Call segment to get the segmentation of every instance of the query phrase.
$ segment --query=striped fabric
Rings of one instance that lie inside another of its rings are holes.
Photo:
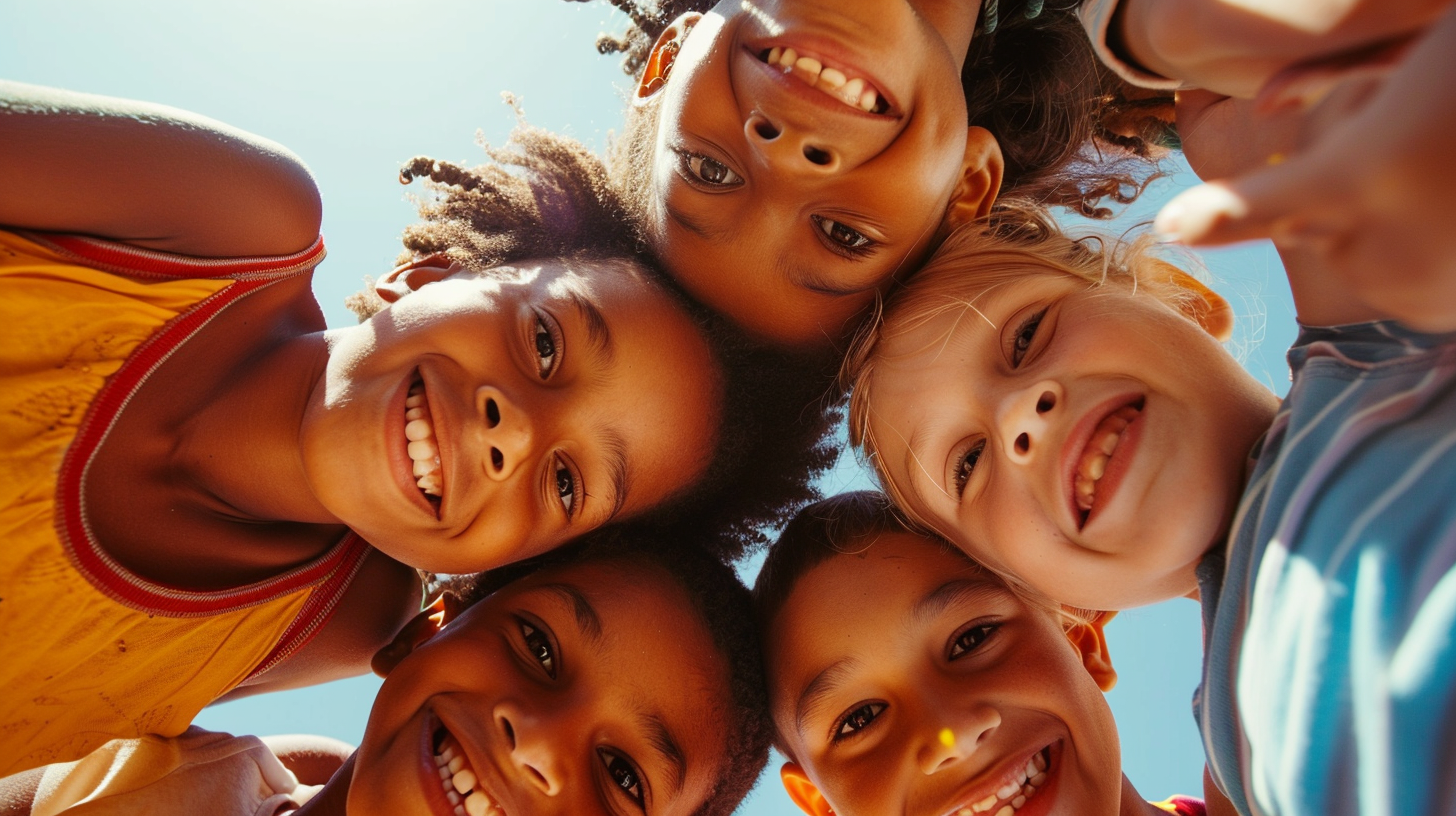
[[[1085,0],[1079,9],[1079,16],[1099,59],[1125,81],[1136,87],[1171,91],[1181,88],[1183,83],[1151,72],[1127,60],[1124,55],[1117,53],[1108,43],[1109,30],[1120,0]]]
[[[1383,322],[1319,329],[1304,327],[1289,356],[1294,383],[1256,457],[1227,554],[1215,554],[1200,571],[1204,602],[1206,647],[1203,686],[1196,706],[1212,773],[1242,814],[1429,814],[1456,811],[1456,539],[1456,334],[1428,336]]]

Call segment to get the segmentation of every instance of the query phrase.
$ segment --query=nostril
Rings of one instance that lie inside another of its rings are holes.
[[[503,469],[504,463],[503,453],[498,448],[492,447],[490,453],[492,465],[494,469],[498,471]]]
[[[780,135],[780,131],[769,122],[765,120],[760,119],[753,124],[753,130],[762,138],[766,140],[771,140],[775,139]]]
[[[1015,450],[1021,454],[1028,453],[1031,443],[1028,433],[1021,433],[1016,439],[1014,443]]]
[[[490,428],[494,428],[499,424],[501,419],[499,407],[494,399],[488,399],[486,405],[486,415],[488,422]]]
[[[1039,414],[1048,412],[1054,408],[1056,404],[1056,397],[1052,392],[1048,391],[1042,394],[1039,399],[1036,406],[1036,410]]]
[[[514,749],[516,745],[514,730],[513,726],[508,719],[501,717],[501,723],[507,739],[510,749]]]
[[[812,163],[819,166],[828,166],[832,161],[832,155],[827,151],[811,146],[804,147],[804,156]]]

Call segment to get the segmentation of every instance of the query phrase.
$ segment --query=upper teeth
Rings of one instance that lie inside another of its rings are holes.
[[[994,816],[1009,816],[1021,808],[1037,791],[1046,782],[1048,763],[1045,757],[1046,748],[1029,759],[1025,766],[1017,771],[1016,777],[1001,788],[968,806],[961,807],[949,816],[969,816],[988,812],[1000,802],[1003,806],[994,812]]]
[[[407,394],[404,433],[408,441],[407,452],[413,464],[413,474],[421,491],[429,496],[441,497],[443,485],[439,452],[434,436],[434,428],[422,382],[416,381]]]
[[[1074,478],[1074,497],[1078,508],[1083,511],[1091,510],[1095,496],[1097,483],[1104,474],[1107,465],[1120,440],[1122,434],[1139,413],[1139,409],[1133,406],[1125,406],[1104,419],[1094,431],[1081,457]]]
[[[492,813],[504,815],[504,809],[484,791],[475,787],[479,781],[454,736],[447,734],[435,756],[435,762],[440,774],[443,789],[457,816],[485,816]]]
[[[769,65],[778,66],[788,73],[798,77],[810,85],[847,104],[867,112],[882,108],[880,96],[876,89],[860,78],[848,78],[841,70],[831,67],[824,67],[820,60],[806,56],[800,56],[794,48],[773,47],[764,58]]]

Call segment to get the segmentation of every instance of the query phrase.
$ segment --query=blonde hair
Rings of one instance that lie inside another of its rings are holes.
[[[1153,255],[1155,243],[1149,235],[1130,240],[1095,234],[1074,238],[1063,232],[1042,208],[1024,207],[998,218],[961,228],[950,235],[925,266],[876,308],[876,313],[854,338],[841,371],[841,384],[851,390],[848,414],[849,439],[875,471],[879,482],[906,518],[917,527],[953,540],[937,523],[917,511],[890,476],[878,454],[879,446],[871,421],[875,381],[886,343],[946,314],[976,309],[975,302],[988,291],[1023,279],[1035,271],[1060,273],[1085,282],[1089,288],[1117,287],[1155,297],[1224,340],[1231,317],[1226,304],[1183,269]],[[999,569],[995,572],[1018,591],[1035,594],[1025,583]]]

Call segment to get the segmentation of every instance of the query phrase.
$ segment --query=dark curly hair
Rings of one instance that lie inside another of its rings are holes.
[[[767,762],[773,731],[768,713],[760,649],[752,619],[750,595],[732,569],[712,554],[723,547],[702,535],[684,539],[681,532],[635,523],[604,527],[563,548],[475,576],[455,578],[445,588],[458,598],[460,607],[467,607],[510,583],[542,570],[590,562],[614,562],[646,570],[659,570],[671,577],[691,600],[698,620],[710,634],[714,645],[728,666],[731,709],[723,717],[728,730],[724,733],[726,761],[706,801],[694,812],[695,816],[728,816],[750,791]]]
[[[1001,197],[1023,199],[1044,206],[1063,206],[1090,218],[1109,218],[1113,212],[1101,202],[1131,203],[1158,173],[1156,160],[1166,152],[1172,119],[1172,94],[1147,92],[1127,84],[1099,62],[1077,16],[1078,1],[1043,4],[1043,0],[1000,0],[997,25],[987,34],[983,20],[970,45],[961,78],[971,125],[984,127],[997,139],[1006,162]],[[631,20],[624,34],[602,34],[595,45],[601,54],[623,53],[623,70],[639,77],[656,38],[675,17],[691,11],[705,12],[715,5],[714,0],[609,0]],[[656,108],[633,107],[615,149],[612,167],[628,190],[643,190],[657,123]]]
[[[703,477],[646,515],[660,523],[679,522],[723,546],[718,555],[729,561],[767,540],[761,530],[782,525],[798,506],[816,497],[811,480],[830,466],[839,452],[830,438],[830,429],[841,416],[839,394],[831,391],[831,360],[773,348],[751,339],[736,326],[695,301],[646,254],[635,235],[630,216],[599,158],[574,139],[521,125],[504,147],[485,147],[489,162],[473,168],[420,156],[408,161],[401,172],[401,181],[424,178],[431,195],[419,203],[422,221],[405,230],[402,261],[439,252],[479,270],[532,258],[556,258],[605,264],[628,264],[675,299],[702,332],[723,372],[720,433]],[[385,306],[369,287],[347,300],[362,320]]]

